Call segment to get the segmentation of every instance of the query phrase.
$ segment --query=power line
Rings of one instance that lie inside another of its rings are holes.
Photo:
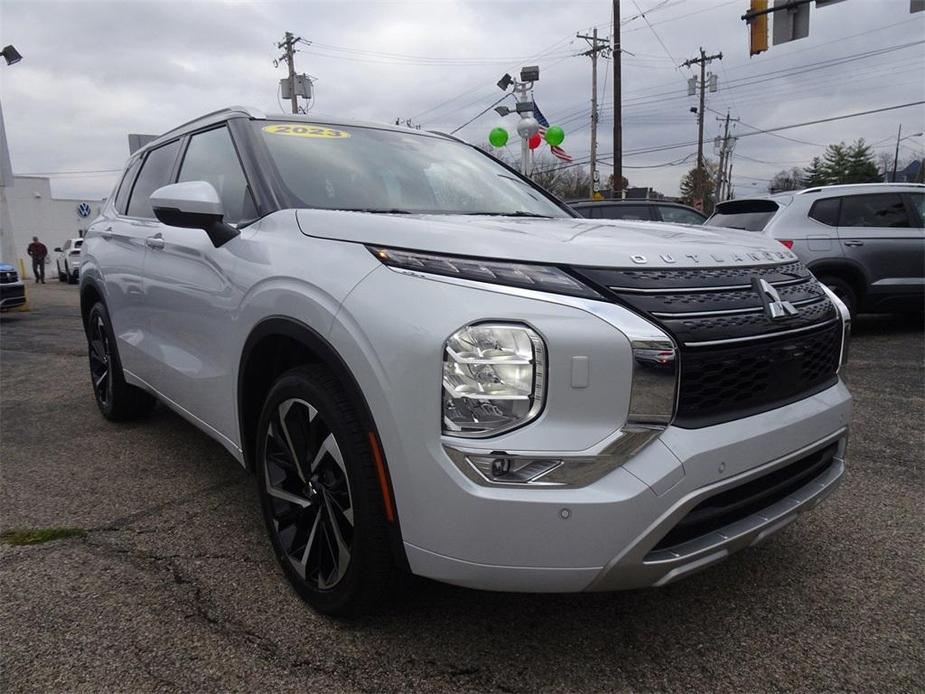
[[[476,120],[502,101],[512,95],[509,93],[505,93],[502,97],[497,100],[480,112],[475,116],[462,125],[459,126],[450,132],[450,134],[453,134],[467,126]]]

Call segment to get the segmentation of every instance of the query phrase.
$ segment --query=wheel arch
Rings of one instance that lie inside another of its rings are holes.
[[[869,283],[866,272],[860,264],[848,259],[832,259],[830,260],[822,260],[809,264],[808,268],[817,278],[828,275],[839,277],[849,282],[856,293],[860,302],[866,293]]]
[[[87,319],[90,311],[95,303],[101,301],[105,304],[104,294],[102,288],[94,279],[87,277],[81,282],[80,293],[80,309],[82,322],[86,331]]]
[[[256,470],[256,434],[262,405],[276,377],[292,367],[308,364],[320,364],[330,370],[344,389],[367,429],[375,438],[374,458],[378,457],[384,470],[383,502],[392,513],[390,525],[390,541],[395,559],[399,566],[407,569],[408,565],[401,538],[398,513],[386,456],[373,415],[365,396],[349,367],[334,347],[321,335],[308,325],[287,316],[270,316],[260,321],[250,332],[243,347],[237,376],[237,414],[242,455],[246,469],[252,472]]]

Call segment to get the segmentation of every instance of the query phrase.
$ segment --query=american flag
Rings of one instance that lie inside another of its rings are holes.
[[[534,104],[534,115],[540,126],[539,135],[545,139],[546,130],[551,126],[536,104]],[[555,157],[566,162],[572,162],[572,157],[565,150],[558,146],[549,145],[551,152]]]

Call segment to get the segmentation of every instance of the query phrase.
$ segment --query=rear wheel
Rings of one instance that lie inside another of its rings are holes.
[[[367,432],[336,379],[319,367],[301,367],[288,371],[276,381],[265,401],[258,429],[257,484],[265,521],[276,556],[286,576],[299,595],[319,612],[337,616],[355,616],[368,611],[378,603],[389,583],[392,565],[384,507]]]
[[[858,299],[857,293],[851,284],[847,281],[840,277],[834,276],[823,276],[818,279],[822,284],[826,285],[847,307],[853,319],[857,315]]]
[[[106,307],[102,302],[98,302],[92,307],[88,316],[86,329],[88,341],[89,363],[92,387],[97,404],[104,417],[112,421],[123,421],[138,417],[148,412],[153,407],[155,400],[150,394],[125,382],[120,361],[115,346],[115,341]]]

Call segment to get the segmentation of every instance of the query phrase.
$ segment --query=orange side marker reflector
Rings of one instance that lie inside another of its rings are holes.
[[[394,523],[395,516],[393,503],[389,487],[388,479],[381,451],[377,437],[373,432],[369,432],[368,435],[373,459],[376,469],[380,487],[385,509],[386,518],[389,523]]]

